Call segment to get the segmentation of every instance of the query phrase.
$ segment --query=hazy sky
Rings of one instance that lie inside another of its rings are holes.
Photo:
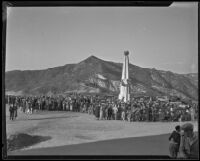
[[[123,52],[127,49],[130,53],[129,58],[131,63],[138,66],[146,68],[155,68],[161,70],[169,70],[178,73],[187,73],[198,72],[198,6],[197,2],[187,3],[176,3],[169,7],[9,7],[7,14],[6,71],[15,70],[27,70],[44,69],[63,65],[71,63],[77,63],[92,55],[108,61],[119,62],[123,62]]]

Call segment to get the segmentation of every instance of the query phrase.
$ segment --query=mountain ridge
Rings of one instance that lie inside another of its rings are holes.
[[[92,55],[80,62],[75,64],[64,64],[66,65],[40,70],[28,70],[20,71],[22,70],[7,71],[5,74],[5,78],[6,92],[17,92],[21,91],[21,93],[26,94],[31,94],[66,93],[70,91],[75,91],[79,93],[113,93],[118,94],[121,77],[122,63],[117,63],[100,59],[93,55]],[[170,71],[158,70],[154,68],[143,68],[129,63],[129,69],[131,84],[131,93],[134,95],[138,94],[151,95],[173,95],[185,98],[196,100],[198,99],[198,73],[178,74]],[[107,79],[100,79],[105,78]]]

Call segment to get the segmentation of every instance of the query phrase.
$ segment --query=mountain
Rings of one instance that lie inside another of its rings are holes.
[[[117,63],[103,60],[96,57],[92,55],[88,58],[76,64],[69,64],[62,66],[53,68],[49,68],[44,70],[28,70],[22,71],[18,70],[6,72],[5,76],[5,80],[6,92],[12,94],[30,94],[34,95],[49,94],[60,94],[72,92],[85,93],[118,94],[121,76],[122,68],[122,63]],[[155,69],[143,68],[130,64],[129,68],[131,87],[131,95],[145,95],[160,96],[165,95],[172,96],[176,96],[184,98],[188,98],[194,100],[198,100],[198,73],[184,74],[178,74],[168,71],[157,70]]]

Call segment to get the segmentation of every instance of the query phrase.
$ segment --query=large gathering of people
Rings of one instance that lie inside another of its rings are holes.
[[[176,121],[180,122],[185,121],[193,121],[197,120],[198,112],[198,104],[192,102],[188,103],[175,102],[170,100],[166,101],[161,100],[156,97],[138,97],[132,98],[130,102],[125,103],[117,99],[117,97],[111,96],[89,95],[74,94],[70,94],[66,96],[17,96],[7,95],[5,100],[9,107],[10,115],[10,120],[15,120],[17,117],[17,113],[18,109],[27,114],[30,115],[39,111],[66,111],[86,113],[90,115],[94,115],[97,120],[119,120],[131,122],[140,121],[152,122],[159,121]],[[194,129],[193,124],[187,123],[182,126],[177,125],[174,130],[169,137],[169,152],[171,158],[198,158],[198,139],[193,131]]]
[[[161,101],[155,97],[138,97],[132,98],[130,102],[124,103],[123,101],[119,101],[115,96],[86,95],[76,94],[70,94],[66,96],[58,95],[60,96],[18,96],[6,95],[6,103],[9,104],[10,117],[11,121],[17,117],[17,109],[19,109],[25,113],[30,114],[35,113],[33,112],[42,110],[55,111],[69,111],[87,113],[91,115],[95,115],[98,120],[120,120],[132,122],[137,121],[184,121],[197,120],[198,112],[198,103],[192,103],[184,104],[184,106],[181,106],[175,102],[167,101]]]

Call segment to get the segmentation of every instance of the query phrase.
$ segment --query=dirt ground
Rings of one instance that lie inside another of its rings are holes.
[[[68,145],[53,147],[24,150],[14,151],[10,152],[9,155],[14,156],[12,155],[19,156],[44,156],[48,155],[53,156],[71,156],[69,155],[76,156],[83,155],[83,156],[87,155],[98,156],[96,155],[102,156],[100,155],[117,156],[121,155],[124,156],[137,156],[139,155],[148,158],[152,156],[159,156],[163,159],[169,158],[169,151],[168,146],[169,148],[168,138],[170,134],[161,134],[163,135],[158,135],[139,137],[132,137],[120,139],[116,139],[100,141],[87,143]]]
[[[47,137],[49,138],[28,146],[21,148],[21,150],[29,149],[42,148],[76,144],[93,142],[98,141],[114,139],[132,137],[138,137],[154,135],[167,134],[173,131],[175,126],[183,124],[179,122],[131,122],[116,120],[98,120],[92,115],[87,114],[83,113],[56,111],[43,111],[37,112],[31,115],[24,114],[18,109],[18,118],[13,121],[9,120],[9,112],[7,106],[6,111],[6,128],[7,138],[10,138],[14,135],[18,136],[23,134],[24,135],[31,136],[35,138],[40,137]],[[197,122],[192,122],[195,128],[195,131],[197,131]]]

